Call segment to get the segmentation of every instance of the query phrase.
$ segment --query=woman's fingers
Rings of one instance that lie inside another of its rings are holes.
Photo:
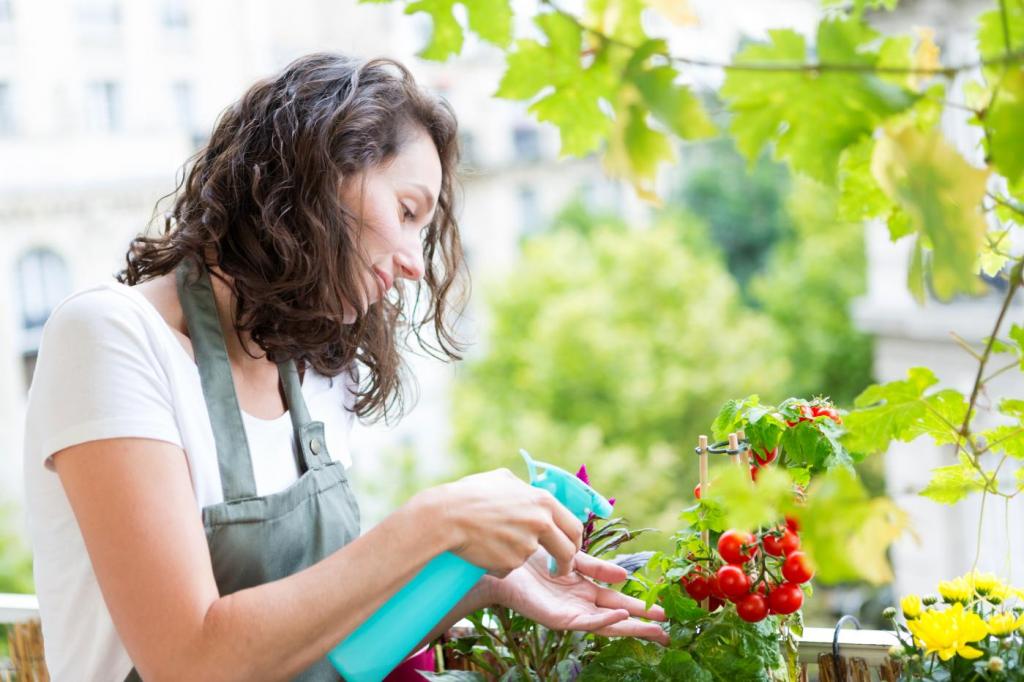
[[[592,579],[607,583],[616,583],[624,581],[628,576],[628,572],[623,568],[613,563],[593,557],[580,551],[575,557],[575,564],[577,572]]]
[[[551,525],[549,529],[540,535],[538,539],[540,543],[557,563],[557,569],[552,577],[563,577],[570,574],[574,568],[574,562],[578,548],[562,531],[558,526]]]
[[[644,602],[638,599],[607,588],[600,588],[595,601],[596,605],[605,608],[624,609],[632,616],[641,617],[659,621],[666,621],[666,616],[662,606],[654,605],[648,610]]]
[[[632,619],[627,619],[609,625],[595,631],[596,634],[609,637],[621,637],[625,636],[643,638],[666,646],[670,643],[668,635],[658,624]]]
[[[578,550],[581,546],[584,527],[580,520],[555,498],[548,492],[544,491],[545,497],[548,501],[552,512],[552,517],[555,523],[575,547]]]
[[[574,630],[590,632],[597,632],[618,623],[629,619],[629,614],[626,610],[620,609],[595,609],[594,611],[574,617],[572,622],[571,629]]]

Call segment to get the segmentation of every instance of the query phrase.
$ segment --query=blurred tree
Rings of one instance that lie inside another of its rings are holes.
[[[22,541],[21,536],[13,527],[14,509],[10,505],[0,504],[0,593],[34,593],[34,587],[31,554]]]
[[[616,508],[636,525],[676,528],[678,510],[689,502],[696,475],[693,451],[696,435],[706,431],[720,404],[728,398],[758,391],[773,392],[788,381],[790,368],[773,325],[764,315],[744,308],[735,285],[714,249],[696,250],[691,245],[702,231],[699,221],[667,211],[651,229],[634,231],[602,226],[586,236],[574,229],[556,229],[527,241],[517,270],[489,287],[490,328],[486,355],[461,367],[453,401],[455,446],[466,472],[516,464],[516,451],[522,446],[537,457],[572,469],[586,462],[596,487],[620,500]]]
[[[746,300],[751,300],[747,291],[749,279],[765,266],[768,255],[777,243],[792,236],[792,226],[785,205],[790,183],[789,174],[785,167],[771,161],[764,154],[751,167],[736,151],[730,139],[721,138],[700,147],[690,146],[686,154],[686,168],[681,187],[670,196],[674,202],[682,204],[708,224],[711,239],[722,250],[728,270],[735,277]]]
[[[751,280],[750,293],[757,305],[777,323],[778,333],[792,366],[792,373],[786,394],[807,396],[825,393],[838,403],[850,406],[854,397],[871,383],[872,345],[870,337],[858,331],[853,323],[850,308],[853,299],[865,291],[866,265],[862,224],[836,220],[837,192],[799,175],[785,204],[794,228],[793,236],[780,242],[773,251],[764,270]]]

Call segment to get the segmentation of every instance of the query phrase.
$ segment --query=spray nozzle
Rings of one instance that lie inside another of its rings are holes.
[[[575,475],[551,464],[534,460],[527,451],[521,449],[520,452],[526,463],[531,485],[547,490],[581,522],[586,523],[592,515],[602,518],[609,518],[612,513],[612,506],[609,501]],[[538,474],[538,466],[544,470]]]

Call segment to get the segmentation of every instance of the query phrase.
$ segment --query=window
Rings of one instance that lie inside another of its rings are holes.
[[[519,126],[513,129],[513,143],[514,161],[522,163],[529,163],[538,161],[540,158],[540,142],[538,130],[533,127]]]
[[[120,3],[116,0],[77,0],[76,15],[78,22],[84,30],[109,29],[116,29],[121,21]]]
[[[43,327],[51,312],[70,292],[70,280],[66,265],[61,257],[49,249],[39,248],[26,252],[18,261],[15,272],[17,280],[15,290],[20,311],[21,332],[20,347],[22,358],[25,386],[30,385]]]
[[[120,85],[112,81],[100,81],[87,84],[85,103],[86,124],[89,130],[95,132],[119,132],[122,128],[121,101]]]
[[[193,113],[193,88],[189,82],[174,82],[171,87],[175,110],[177,127],[182,130],[191,132],[194,126]]]
[[[520,222],[520,235],[527,236],[538,233],[542,227],[542,220],[537,193],[535,189],[529,185],[521,185],[518,189],[518,198]]]
[[[164,27],[169,30],[183,32],[188,30],[189,26],[189,19],[187,10],[185,0],[165,0],[162,4],[161,16]]]
[[[15,132],[15,124],[13,106],[11,95],[11,87],[8,83],[0,81],[0,136],[11,135]]]

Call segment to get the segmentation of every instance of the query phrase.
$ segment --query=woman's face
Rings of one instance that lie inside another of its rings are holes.
[[[347,179],[342,185],[342,199],[346,206],[355,213],[360,229],[357,242],[369,267],[363,275],[362,311],[381,300],[399,277],[418,281],[424,274],[422,233],[433,218],[442,180],[442,169],[435,145],[425,129],[417,128],[394,158],[387,164],[371,168]],[[352,323],[356,317],[356,310],[351,302],[344,302],[344,323]]]

